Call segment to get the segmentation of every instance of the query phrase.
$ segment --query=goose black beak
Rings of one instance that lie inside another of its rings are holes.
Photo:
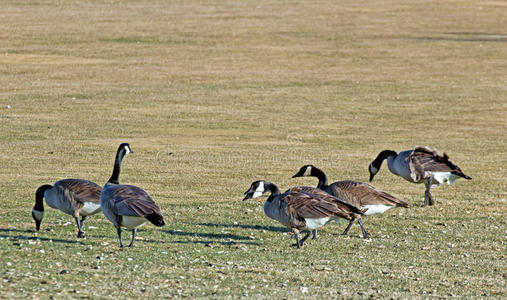
[[[375,175],[371,173],[370,174],[370,178],[369,180],[371,183]]]
[[[241,200],[243,201],[247,200],[251,198],[252,198],[252,194],[247,192],[245,194],[247,195]]]

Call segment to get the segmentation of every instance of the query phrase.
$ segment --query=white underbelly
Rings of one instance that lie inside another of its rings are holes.
[[[125,227],[129,229],[133,229],[139,227],[143,225],[147,222],[147,219],[143,217],[126,216],[122,216],[122,218],[120,224],[123,227]]]
[[[80,213],[81,216],[87,216],[92,215],[97,213],[102,210],[101,209],[100,202],[84,202],[84,205],[81,210]]]
[[[368,210],[363,214],[365,215],[369,215],[376,214],[380,213],[381,214],[385,212],[387,210],[394,207],[395,206],[390,205],[378,204],[374,205],[365,205],[361,207],[364,208],[368,208]]]
[[[452,172],[428,172],[432,177],[432,184],[439,185],[445,183],[450,184],[454,184],[455,180],[460,177],[456,175],[451,173]]]
[[[325,217],[321,218],[305,218],[306,224],[306,228],[311,229],[309,230],[317,229],[321,227],[331,220],[331,217]]]

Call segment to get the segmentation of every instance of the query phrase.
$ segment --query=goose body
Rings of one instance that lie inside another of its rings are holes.
[[[444,183],[450,184],[454,184],[457,179],[464,178],[470,181],[472,178],[463,173],[459,166],[450,160],[448,154],[439,155],[436,150],[432,150],[428,147],[416,147],[415,149],[402,151],[399,154],[391,150],[385,150],[379,153],[376,159],[369,165],[370,179],[371,182],[378,171],[379,171],[383,161],[387,159],[388,168],[390,172],[401,177],[410,182],[415,183],[425,183],[426,187],[424,205],[433,205],[434,201],[429,190],[433,187],[439,186]]]
[[[387,162],[388,168],[390,172],[401,177],[410,182],[415,182],[412,177],[410,168],[408,163],[406,163],[408,158],[413,152],[413,150],[407,150],[401,152],[397,155],[391,155],[387,157]]]
[[[353,214],[362,214],[362,211],[351,205],[338,199],[335,203],[323,200],[322,197],[333,197],[317,189],[309,187],[294,187],[281,194],[277,186],[269,182],[260,180],[252,183],[251,187],[245,194],[244,201],[250,198],[256,198],[266,192],[272,192],[264,204],[264,211],[267,216],[279,222],[283,225],[290,228],[295,235],[296,242],[295,246],[301,247],[309,236],[311,232],[323,226],[331,220],[341,218],[350,220]],[[309,231],[307,235],[300,240],[298,235],[300,230],[305,230]]]
[[[36,230],[38,231],[44,215],[44,211],[43,198],[47,205],[53,208],[61,211],[72,216],[75,220],[78,230],[77,237],[83,237],[84,233],[82,229],[86,217],[97,213],[101,211],[99,199],[101,191],[101,187],[95,183],[84,179],[65,179],[56,182],[53,186],[49,185],[43,185],[38,188],[36,192],[36,200],[35,205],[32,210],[32,216],[36,224]]]
[[[116,228],[121,248],[123,245],[121,235],[122,227],[132,230],[132,236],[131,241],[128,247],[133,246],[135,236],[137,229],[149,221],[156,226],[162,226],[165,224],[159,208],[149,195],[144,190],[139,187],[131,185],[123,185],[118,183],[121,162],[124,156],[132,151],[127,143],[120,144],[116,157],[113,174],[109,180],[104,186],[100,195],[100,203],[103,213],[107,218]]]
[[[387,210],[398,206],[405,207],[410,206],[407,202],[380,190],[368,184],[360,182],[347,180],[343,181],[338,181],[328,185],[327,177],[323,171],[312,165],[304,165],[293,177],[311,176],[319,178],[318,188],[335,197],[362,209],[365,215],[369,215],[383,213]],[[362,223],[360,214],[357,219],[362,231],[364,239],[369,236]],[[352,218],[343,234],[346,235],[351,226],[356,218]]]

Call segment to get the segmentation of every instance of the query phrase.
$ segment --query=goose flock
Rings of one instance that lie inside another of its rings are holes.
[[[346,219],[349,223],[343,233],[347,234],[356,219],[359,223],[364,238],[368,238],[369,234],[364,227],[361,217],[376,214],[381,214],[390,208],[399,207],[409,208],[409,203],[366,183],[348,180],[337,181],[329,185],[327,177],[322,170],[312,165],[304,165],[293,177],[316,177],[318,181],[317,187],[301,186],[293,187],[282,193],[276,185],[264,180],[254,181],[246,192],[243,201],[270,193],[264,204],[264,211],[267,216],[290,228],[296,241],[294,246],[300,249],[311,234],[313,239],[317,239],[317,230],[331,220]],[[44,201],[50,206],[72,216],[75,220],[78,230],[77,237],[84,237],[83,226],[86,217],[96,214],[101,211],[116,229],[120,247],[124,247],[121,235],[123,228],[131,229],[132,234],[128,248],[133,246],[136,233],[138,228],[149,222],[156,226],[164,226],[165,222],[160,209],[147,192],[138,186],[119,184],[121,162],[126,155],[133,152],[128,143],[122,143],[118,148],[111,177],[102,188],[96,183],[82,179],[66,179],[57,181],[53,186],[46,184],[39,187],[35,194],[35,205],[31,211],[38,232],[44,215]],[[423,206],[436,204],[429,190],[444,183],[452,184],[459,178],[471,179],[456,164],[451,161],[446,153],[442,155],[428,147],[418,147],[398,153],[391,150],[382,150],[369,166],[370,182],[379,171],[383,162],[387,158],[388,170],[412,183],[424,183],[426,186]],[[299,235],[300,231],[307,231],[306,235],[300,239]]]

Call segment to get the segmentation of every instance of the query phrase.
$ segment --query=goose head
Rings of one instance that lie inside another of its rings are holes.
[[[39,231],[40,229],[40,225],[42,221],[44,215],[44,211],[40,211],[35,209],[32,209],[32,218],[34,219],[36,228],[36,231]]]
[[[316,168],[312,165],[306,165],[302,167],[301,167],[299,171],[294,175],[291,177],[293,178],[307,176],[312,176],[312,171]]]
[[[375,166],[374,163],[371,163],[369,166],[370,179],[368,180],[371,182],[376,174],[378,173],[380,166],[378,167]]]
[[[123,143],[119,146],[117,154],[122,156],[122,157],[128,154],[133,153],[133,151],[128,143]]]
[[[245,196],[242,201],[248,200],[248,199],[252,198],[256,198],[260,196],[267,191],[265,181],[261,180],[260,180],[252,183],[249,189],[245,193],[244,192]]]

